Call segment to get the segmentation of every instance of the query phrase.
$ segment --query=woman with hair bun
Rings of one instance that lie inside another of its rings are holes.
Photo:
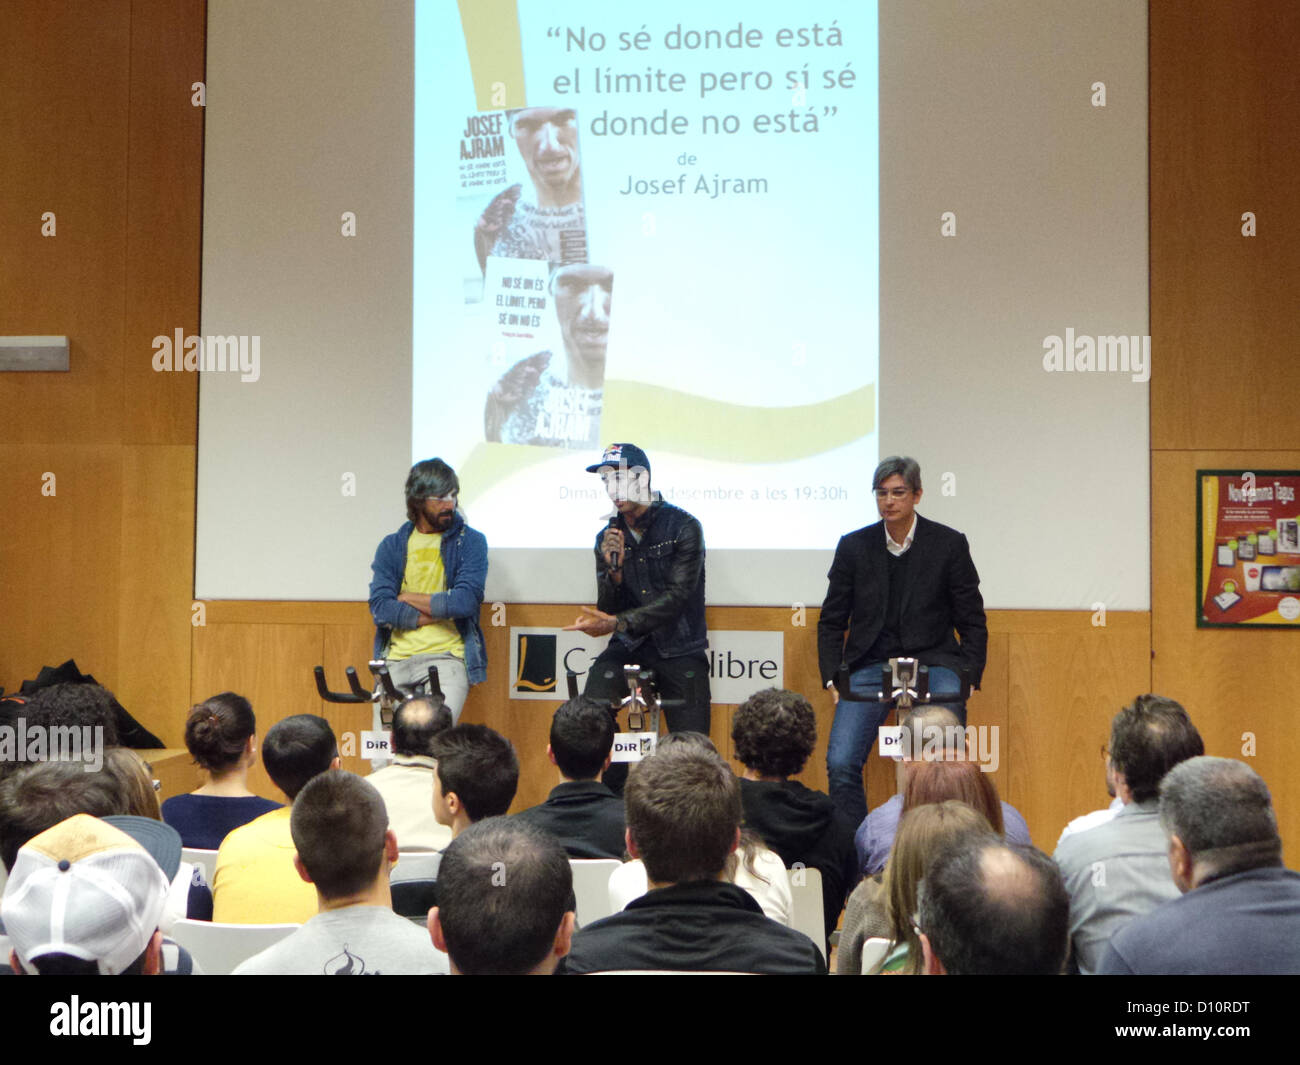
[[[162,818],[180,833],[184,847],[216,851],[228,832],[281,806],[276,802],[256,796],[247,786],[247,773],[256,760],[255,717],[249,700],[232,692],[223,692],[193,707],[188,714],[185,732],[186,745],[197,764],[208,772],[209,780],[194,792],[170,798],[162,804]]]

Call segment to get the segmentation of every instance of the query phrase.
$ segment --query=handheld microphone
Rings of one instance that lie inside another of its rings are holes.
[[[621,551],[615,550],[610,553],[610,567],[614,570],[619,570],[622,564]],[[618,518],[612,518],[608,524],[607,529],[617,531],[616,522]]]

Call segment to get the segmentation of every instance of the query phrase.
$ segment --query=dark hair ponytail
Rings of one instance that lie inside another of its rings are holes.
[[[191,709],[186,722],[185,743],[198,765],[210,771],[221,771],[234,765],[239,759],[249,738],[255,734],[256,726],[255,717],[248,699],[232,692],[225,692],[209,698]]]

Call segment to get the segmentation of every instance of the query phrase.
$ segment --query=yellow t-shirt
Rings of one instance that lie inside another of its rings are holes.
[[[406,566],[401,591],[406,592],[434,594],[446,591],[446,579],[441,553],[441,533],[424,534],[416,530],[411,533],[407,546]],[[386,657],[394,660],[407,658],[422,654],[450,654],[464,658],[464,643],[453,619],[438,619],[432,624],[408,630],[394,630]]]
[[[213,878],[214,922],[243,924],[304,923],[318,912],[318,900],[315,887],[301,879],[293,863],[296,850],[290,831],[291,806],[284,806],[231,831],[221,843]]]

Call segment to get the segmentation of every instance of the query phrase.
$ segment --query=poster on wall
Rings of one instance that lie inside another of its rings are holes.
[[[1197,470],[1197,494],[1198,500],[1197,621],[1199,627],[1251,626],[1277,628],[1300,627],[1300,491],[1300,471]]]

